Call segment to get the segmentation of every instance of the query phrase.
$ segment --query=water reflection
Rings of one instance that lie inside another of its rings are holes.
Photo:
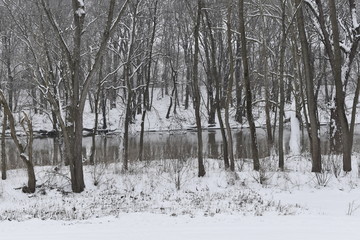
[[[155,132],[147,132],[144,137],[144,160],[165,159],[176,159],[182,157],[196,157],[197,153],[197,136],[196,132],[179,132],[175,133]],[[61,141],[56,138],[42,138],[34,140],[33,160],[35,165],[39,166],[48,165],[56,165],[62,163]],[[120,135],[113,135],[109,136],[96,136],[96,143],[95,162],[106,162],[108,163],[121,160],[122,154],[122,139]],[[223,144],[220,130],[203,131],[204,155],[207,158],[222,158],[223,154]],[[240,130],[233,130],[234,146],[234,154],[236,158],[251,158],[250,137],[250,133],[248,129],[242,129]],[[18,168],[23,166],[16,148],[11,139],[7,139],[7,165],[9,169]],[[258,145],[260,157],[266,157],[268,153],[268,148],[266,138],[266,133],[264,129],[257,129]],[[130,136],[129,147],[129,155],[130,161],[138,159],[138,151],[139,135]],[[83,157],[86,164],[90,155],[92,142],[91,137],[84,137],[83,142]],[[285,129],[284,136],[284,141],[285,153],[289,153],[289,144],[290,133],[289,129]],[[326,141],[326,134],[322,133],[322,149],[323,153],[327,153],[328,149],[328,145]],[[360,146],[360,135],[358,131],[354,141],[354,151],[359,150]],[[302,138],[303,140],[303,150],[307,150],[308,141],[305,131]]]

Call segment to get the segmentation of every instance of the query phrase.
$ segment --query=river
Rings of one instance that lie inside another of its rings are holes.
[[[182,157],[196,157],[197,151],[197,135],[195,131],[177,132],[146,132],[144,139],[144,160],[175,159]],[[35,138],[33,146],[33,161],[36,166],[53,165],[57,165],[62,163],[59,145],[59,141],[53,138]],[[95,162],[110,163],[121,160],[122,154],[122,136],[115,134],[104,136],[96,136],[96,147]],[[222,139],[220,130],[203,130],[204,157],[209,158],[222,158],[223,153],[222,148]],[[248,129],[234,129],[233,132],[235,158],[251,158],[250,135]],[[23,166],[16,148],[11,139],[9,138],[6,143],[6,147],[7,165],[9,169],[19,168]],[[260,158],[268,156],[268,148],[266,140],[266,131],[258,127],[257,134],[259,153]],[[136,160],[138,155],[139,150],[138,146],[139,140],[139,134],[135,134],[130,137],[129,142],[129,155],[130,161]],[[84,137],[83,142],[83,156],[85,165],[88,161],[92,144],[92,137]],[[289,149],[290,129],[285,129],[284,136],[284,141],[285,153],[289,153]],[[354,151],[360,152],[360,139],[359,126],[357,129],[354,139]],[[326,154],[329,148],[326,139],[325,129],[322,132],[322,152]],[[305,130],[302,137],[302,151],[308,151],[308,138]]]

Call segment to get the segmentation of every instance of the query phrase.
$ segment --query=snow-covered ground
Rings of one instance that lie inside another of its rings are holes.
[[[359,239],[359,218],[353,217],[306,216],[266,217],[217,216],[212,218],[196,218],[192,219],[187,217],[179,218],[175,218],[167,216],[144,213],[125,214],[117,218],[112,217],[108,218],[94,219],[90,221],[69,222],[57,221],[48,221],[34,220],[18,223],[8,222],[0,223],[1,239],[12,240],[26,239],[31,240],[47,239],[52,240],[73,240],[77,239],[96,240],[101,239],[108,240],[123,239],[132,240],[139,239],[158,240],[162,239],[177,240],[197,240],[201,239],[210,240],[228,239],[230,240],[247,239],[288,240],[321,239],[334,240],[343,239],[354,240]]]
[[[358,228],[360,221],[360,195],[358,169],[359,157],[354,155],[354,172],[346,174],[341,173],[337,179],[332,172],[324,172],[317,177],[310,172],[310,162],[304,157],[288,157],[286,163],[287,169],[284,173],[276,171],[276,159],[266,158],[262,163],[267,170],[254,172],[250,161],[238,162],[236,175],[222,170],[222,161],[207,159],[206,164],[207,175],[203,178],[197,178],[196,161],[189,159],[185,161],[173,160],[154,161],[150,163],[132,163],[129,173],[123,173],[118,165],[85,166],[86,191],[80,194],[70,193],[66,167],[55,170],[51,167],[37,167],[38,184],[42,185],[35,194],[27,195],[16,189],[26,182],[25,170],[10,170],[8,180],[0,182],[0,227],[1,239],[155,239],[333,239],[359,239]],[[341,159],[324,157],[327,163]],[[259,184],[260,176],[264,184]],[[338,170],[335,166],[331,171]]]

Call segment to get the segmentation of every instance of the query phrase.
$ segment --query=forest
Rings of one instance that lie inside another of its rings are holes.
[[[0,4],[0,82],[1,86],[0,101],[2,109],[1,158],[2,179],[6,180],[5,139],[7,134],[11,135],[27,171],[29,181],[23,191],[33,194],[37,188],[32,153],[34,133],[31,116],[40,115],[52,122],[52,131],[61,137],[63,143],[64,165],[70,167],[71,191],[78,193],[83,192],[85,188],[82,146],[84,126],[84,109],[88,106],[95,119],[91,131],[94,135],[108,129],[107,116],[109,109],[121,109],[123,121],[121,130],[122,146],[122,171],[126,172],[132,163],[128,161],[130,127],[134,125],[140,126],[140,136],[138,161],[143,161],[143,144],[147,115],[156,109],[154,98],[168,98],[166,115],[161,117],[168,119],[178,117],[179,111],[190,109],[193,113],[193,122],[197,132],[197,177],[206,176],[203,153],[202,129],[216,125],[221,131],[224,170],[235,172],[236,162],[232,137],[232,122],[250,130],[253,169],[261,172],[256,131],[256,110],[264,119],[269,155],[276,156],[277,168],[281,171],[285,171],[283,135],[285,127],[296,122],[308,135],[312,173],[324,173],[320,140],[320,126],[326,126],[330,153],[342,157],[341,170],[349,173],[352,169],[352,151],[355,126],[358,121],[357,110],[360,89],[359,56],[360,25],[356,0],[321,1],[317,0],[252,0],[152,0],[94,1],[72,0],[72,4],[62,0],[2,0]],[[19,136],[19,132],[26,136],[26,142]],[[160,92],[160,96],[153,93]]]

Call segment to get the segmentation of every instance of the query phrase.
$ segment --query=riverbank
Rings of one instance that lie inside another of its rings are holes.
[[[167,119],[168,108],[170,104],[171,97],[166,95],[162,96],[161,89],[155,89],[153,98],[151,111],[147,111],[144,125],[145,131],[181,131],[196,128],[195,114],[191,103],[188,109],[185,109],[180,100],[180,106],[176,106],[176,110],[174,113],[174,105],[171,110],[168,118]],[[119,98],[115,108],[106,107],[106,117],[104,121],[101,113],[99,113],[99,123],[98,128],[103,130],[103,124],[106,120],[106,130],[117,133],[123,132],[124,126],[125,105]],[[50,115],[46,113],[40,114],[29,113],[33,123],[34,130],[41,131],[39,130],[50,131],[53,129]],[[259,102],[258,104],[254,105],[254,109],[253,113],[256,127],[264,127],[266,123],[265,113],[263,103]],[[215,124],[208,124],[208,110],[205,102],[202,102],[200,111],[201,113],[202,127],[206,129],[210,128],[219,129],[220,127],[217,115],[215,117]],[[94,129],[95,114],[91,112],[90,104],[86,102],[83,117],[84,129]],[[233,105],[229,110],[229,119],[231,128],[239,129],[244,127],[247,128],[248,124],[245,115],[243,117],[243,124],[238,123],[235,119],[236,110]],[[137,114],[134,119],[134,123],[129,126],[130,133],[135,133],[141,131],[141,114]],[[286,105],[285,113],[286,117],[285,122],[289,122],[292,111],[292,105]],[[322,117],[320,122],[329,123],[326,114],[320,111],[319,114]],[[205,88],[202,88],[202,96],[207,96]],[[271,113],[271,118],[275,118],[275,113]],[[224,120],[224,111],[222,111],[223,118]],[[23,130],[19,127],[19,131]]]
[[[119,164],[103,164],[85,167],[86,190],[80,194],[71,193],[67,167],[56,168],[52,167],[36,167],[38,189],[35,194],[25,194],[18,190],[26,180],[26,172],[22,169],[8,171],[8,180],[0,182],[0,229],[5,239],[21,239],[20,234],[31,234],[35,237],[55,235],[53,239],[74,239],[82,233],[90,239],[102,237],[108,239],[117,239],[122,236],[132,239],[142,239],[146,236],[155,237],[167,236],[171,239],[197,239],[207,236],[209,240],[225,236],[238,240],[239,234],[254,239],[283,239],[287,236],[296,239],[312,238],[313,235],[322,238],[346,236],[354,237],[355,223],[360,215],[360,197],[358,166],[360,159],[357,155],[353,157],[353,172],[345,174],[338,169],[329,167],[329,171],[316,175],[310,172],[310,163],[307,157],[287,156],[285,172],[278,172],[276,168],[276,159],[267,158],[262,160],[263,171],[258,172],[252,171],[251,161],[237,162],[237,174],[224,171],[222,161],[207,159],[205,163],[207,173],[204,178],[197,178],[196,161],[192,159],[165,160],[130,164],[130,171],[123,173]],[[336,163],[342,159],[323,156],[325,163]],[[9,229],[24,229],[13,234]]]

